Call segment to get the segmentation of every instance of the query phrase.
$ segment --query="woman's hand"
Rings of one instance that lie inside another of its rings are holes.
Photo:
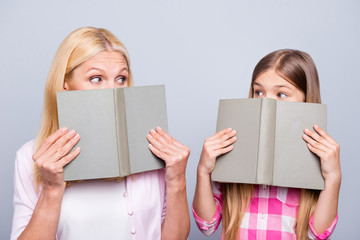
[[[58,130],[53,134],[49,136],[33,155],[33,159],[37,167],[38,167],[43,178],[43,187],[60,188],[64,188],[65,184],[63,176],[63,167],[70,162],[81,152],[79,147],[69,153],[69,152],[75,145],[79,141],[80,137],[74,130],[69,131],[65,127]]]
[[[147,136],[148,141],[150,142],[149,149],[158,157],[165,161],[166,166],[165,177],[166,183],[169,184],[176,183],[176,184],[180,183],[185,184],[185,175],[188,158],[190,154],[190,149],[176,140],[163,130],[159,127],[157,127],[156,130],[150,130],[150,132]]]
[[[234,148],[232,144],[237,140],[236,131],[231,129],[232,128],[228,128],[220,131],[205,140],[204,143],[200,159],[198,166],[198,173],[206,175],[210,175],[213,170],[215,166],[215,161],[217,157],[230,151]]]
[[[166,165],[165,175],[166,189],[166,214],[165,219],[162,224],[161,239],[186,239],[189,233],[190,227],[190,223],[186,192],[186,167],[189,155],[190,155],[190,149],[173,138],[158,126],[155,130],[150,130],[150,132],[147,136],[148,141],[150,142],[149,149],[158,157],[164,160]]]
[[[326,182],[327,181],[340,184],[341,180],[340,159],[340,147],[338,143],[333,140],[325,131],[318,126],[314,124],[314,128],[315,132],[305,128],[303,138],[308,144],[308,148],[315,154],[320,158],[322,174]]]

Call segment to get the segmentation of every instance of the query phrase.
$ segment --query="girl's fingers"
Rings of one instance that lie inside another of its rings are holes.
[[[46,138],[44,142],[35,153],[34,152],[33,159],[34,161],[40,157],[45,152],[60,138],[65,135],[68,131],[69,130],[65,127],[64,127],[60,129],[59,129],[53,134]]]
[[[228,140],[233,138],[236,134],[236,130],[229,130],[231,131],[226,131],[224,134],[220,135],[219,135],[215,138],[209,137],[211,138],[206,139],[206,141],[208,144],[209,145],[215,146],[215,149],[217,145],[222,146],[225,141],[229,141]]]
[[[234,148],[233,145],[230,145],[230,146],[216,150],[214,154],[216,157],[217,157],[226,153],[230,151]]]
[[[223,148],[228,146],[234,143],[235,141],[236,143],[237,137],[235,136],[227,140],[222,142],[219,147],[219,148]]]
[[[316,141],[311,137],[305,134],[304,133],[303,138],[304,140],[313,147],[318,149],[322,151],[326,151],[328,147],[317,141]]]
[[[304,133],[309,137],[316,141],[317,142],[322,144],[323,145],[327,147],[331,147],[331,143],[329,142],[324,138],[317,133],[312,131],[308,129],[304,129]]]
[[[320,159],[323,159],[324,157],[324,151],[321,150],[312,146],[312,145],[308,143],[307,146],[311,152],[312,152],[317,155]]]
[[[336,145],[337,145],[337,142],[325,131],[317,125],[314,125],[314,128],[317,133],[322,137],[331,143],[331,144]]]
[[[212,141],[218,138],[231,132],[232,130],[231,128],[228,128],[224,129],[218,132],[207,139],[207,140]]]

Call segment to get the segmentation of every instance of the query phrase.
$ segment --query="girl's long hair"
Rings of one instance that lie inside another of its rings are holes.
[[[254,93],[253,85],[258,76],[268,70],[274,70],[278,75],[286,80],[300,90],[305,94],[305,102],[317,103],[321,103],[319,79],[315,64],[309,54],[298,50],[286,49],[282,49],[270,53],[261,59],[254,69],[248,98],[252,98]],[[253,192],[253,185],[232,183],[222,183],[223,195],[223,228],[224,238],[227,240],[239,239],[239,231],[243,216],[249,206]],[[296,226],[294,226],[297,239],[302,240],[307,239],[307,233],[310,218],[314,211],[320,192],[317,190],[302,189],[301,192],[299,208],[297,214]]]
[[[110,31],[100,28],[88,27],[84,27],[76,30],[71,33],[63,40],[56,53],[49,71],[45,87],[43,113],[41,127],[36,139],[35,150],[38,149],[45,139],[59,129],[56,94],[57,91],[63,91],[64,83],[71,75],[73,70],[90,58],[103,51],[117,51],[126,59],[129,74],[128,81],[129,86],[132,86],[132,76],[130,68],[129,56],[125,47]],[[34,165],[34,180],[37,187],[42,181],[42,177],[38,168]]]

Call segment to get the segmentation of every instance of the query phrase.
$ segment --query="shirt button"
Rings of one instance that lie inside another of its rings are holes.
[[[130,216],[133,215],[133,211],[131,210],[129,210],[128,213]]]
[[[127,192],[124,192],[123,195],[125,199],[127,196]]]
[[[134,230],[133,228],[131,231],[132,234],[135,234],[136,232],[135,228]]]

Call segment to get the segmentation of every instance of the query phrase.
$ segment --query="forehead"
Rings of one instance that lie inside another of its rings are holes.
[[[260,74],[255,80],[253,84],[256,86],[256,85],[260,85],[264,87],[272,88],[273,87],[278,86],[295,87],[294,85],[290,83],[290,82],[279,75],[273,70],[271,69],[272,70],[268,70]]]
[[[110,51],[103,51],[88,59],[88,60],[83,63],[84,65],[99,64],[105,64],[109,63],[120,64],[127,64],[126,60],[123,56],[123,55],[116,51],[108,52]]]

